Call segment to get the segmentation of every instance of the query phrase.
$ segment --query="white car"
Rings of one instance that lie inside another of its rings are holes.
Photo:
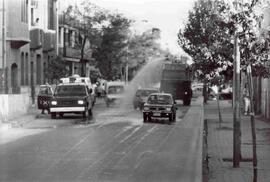
[[[123,97],[124,92],[125,88],[125,84],[126,83],[117,81],[115,82],[108,82],[105,87],[105,90],[106,94],[105,101],[108,108],[111,104],[120,104],[121,100]]]

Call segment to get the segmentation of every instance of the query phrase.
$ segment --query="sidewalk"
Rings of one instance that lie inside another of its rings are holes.
[[[210,101],[204,106],[204,110],[205,114],[204,118],[207,119],[208,132],[208,136],[207,138],[208,142],[209,170],[209,182],[251,182],[253,179],[253,166],[252,162],[240,162],[240,168],[233,168],[233,162],[224,161],[223,159],[232,159],[233,155],[233,110],[231,102],[226,100],[222,100],[220,105],[221,107],[221,113],[223,121],[220,125],[219,121],[217,101]],[[257,182],[270,182],[270,122],[260,120],[255,117],[256,132],[257,138],[258,174]],[[252,159],[252,142],[250,122],[250,117],[242,115],[241,118],[241,152],[242,158]]]
[[[38,109],[36,105],[32,105],[28,110],[29,111],[25,114],[17,116],[10,120],[5,123],[0,123],[0,132],[4,130],[6,130],[12,128],[20,128],[27,124],[27,123],[32,122],[36,119],[39,118],[44,118],[48,117],[48,112],[44,110],[45,114],[41,114],[41,110]],[[96,99],[96,101],[95,106],[103,104],[105,104],[104,99]]]

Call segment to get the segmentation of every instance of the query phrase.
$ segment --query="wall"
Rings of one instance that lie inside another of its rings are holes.
[[[26,113],[27,113],[28,109],[31,104],[31,99],[28,93],[24,94],[1,94],[0,97],[0,122],[7,122],[17,117]],[[15,106],[17,107],[14,107]]]
[[[20,0],[18,3],[18,0],[6,0],[7,6],[7,41],[8,39],[17,40],[22,40],[29,41],[29,36],[28,23],[29,19],[25,18],[22,22],[22,20],[21,16],[22,12]],[[25,15],[29,14],[25,12]],[[30,0],[29,0],[29,4],[30,2]]]

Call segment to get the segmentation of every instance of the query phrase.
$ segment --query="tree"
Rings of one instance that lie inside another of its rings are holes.
[[[206,78],[210,81],[217,76],[224,75],[226,79],[231,79],[233,64],[233,40],[235,33],[237,33],[240,41],[239,43],[241,55],[241,60],[242,70],[245,70],[247,63],[252,63],[253,74],[266,76],[270,75],[265,68],[264,64],[267,60],[267,55],[268,51],[265,47],[265,42],[258,33],[258,31],[262,17],[261,13],[255,10],[261,5],[258,0],[253,0],[250,2],[238,2],[238,12],[223,0],[198,0],[195,4],[194,9],[189,14],[188,22],[183,30],[179,30],[178,38],[178,42],[185,52],[186,52],[194,59],[194,70],[196,70],[198,78]]]
[[[64,13],[64,20],[67,25],[69,25],[77,30],[80,36],[81,40],[76,42],[76,46],[80,48],[81,49],[81,53],[80,58],[82,65],[82,72],[85,76],[85,71],[86,63],[87,59],[84,57],[91,58],[93,50],[100,45],[102,36],[102,27],[106,25],[107,15],[108,11],[105,10],[88,1],[83,1],[81,4],[73,6],[69,6]],[[87,40],[90,46],[86,48]]]
[[[270,76],[264,63],[268,60],[269,51],[266,45],[266,41],[261,37],[259,29],[263,16],[259,10],[262,2],[258,0],[235,2],[233,7],[228,5],[222,0],[199,0],[195,5],[193,11],[189,13],[189,20],[184,30],[179,32],[179,45],[188,53],[193,57],[195,63],[194,66],[199,76],[208,78],[208,80],[212,80],[218,76],[225,73],[229,73],[228,68],[232,65],[233,45],[231,41],[236,36],[239,40],[239,45],[241,65],[241,70],[244,71],[249,67],[249,73],[253,73],[253,76]],[[254,119],[254,117],[252,123],[253,144],[254,156],[253,160],[254,172],[253,182],[257,180],[256,140]],[[250,74],[248,80],[252,80]],[[250,84],[250,89],[252,85]]]
[[[49,83],[53,83],[57,82],[60,78],[65,77],[67,76],[68,72],[68,70],[64,61],[62,61],[62,58],[58,56],[54,59],[50,59],[48,62],[47,68],[45,70],[45,78],[49,80],[48,81]]]
[[[102,32],[103,32],[101,39],[102,40],[100,45],[96,50],[93,56],[94,56],[97,62],[97,66],[99,69],[102,75],[107,79],[112,80],[116,79],[117,76],[118,79],[121,72],[121,64],[122,60],[126,58],[125,49],[127,46],[127,41],[129,33],[129,29],[131,22],[131,20],[118,13],[112,13],[107,15],[107,25],[102,28]]]

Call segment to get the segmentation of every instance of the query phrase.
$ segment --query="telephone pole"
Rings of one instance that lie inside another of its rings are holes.
[[[238,40],[238,31],[236,30],[234,38],[234,61],[233,66],[234,64],[233,81],[233,167],[237,168],[240,166],[241,154],[241,131],[240,120],[241,122],[240,113],[240,100],[241,96],[240,91],[240,56]],[[238,10],[238,2],[237,0],[235,1],[236,5],[236,10]]]
[[[238,41],[238,36],[236,33],[234,43],[234,66],[233,83],[234,87],[233,92],[233,167],[237,167],[236,168],[240,166],[241,154],[241,140],[240,117],[240,96],[241,98],[240,91],[240,55]]]

